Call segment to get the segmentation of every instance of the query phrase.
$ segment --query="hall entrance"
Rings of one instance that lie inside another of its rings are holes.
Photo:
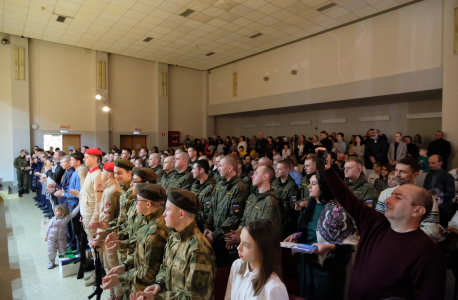
[[[124,148],[130,148],[131,150],[135,150],[138,156],[138,154],[141,148],[146,147],[146,135],[121,135],[120,138],[120,145],[121,149]]]

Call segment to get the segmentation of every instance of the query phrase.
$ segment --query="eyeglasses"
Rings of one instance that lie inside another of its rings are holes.
[[[136,199],[135,201],[136,205],[138,202],[142,202],[142,201],[146,202],[150,202],[150,200],[140,200]]]

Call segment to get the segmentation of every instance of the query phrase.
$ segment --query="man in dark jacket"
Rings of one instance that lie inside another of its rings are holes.
[[[454,213],[453,204],[452,200],[454,199],[455,195],[455,185],[453,176],[440,167],[443,165],[443,158],[439,155],[432,155],[429,159],[429,164],[431,171],[427,175],[424,182],[424,188],[428,190],[435,188],[443,192],[444,194],[443,202],[439,203],[439,207],[440,223],[444,228],[448,227],[448,223],[451,219]]]
[[[267,142],[267,140],[263,138],[263,134],[261,131],[258,136],[259,136],[259,139],[256,141],[255,150],[258,153],[259,157],[260,158],[265,156],[265,149]]]
[[[320,133],[320,137],[321,139],[319,143],[318,142],[318,146],[324,147],[328,152],[332,152],[331,151],[333,147],[333,143],[328,137],[328,133],[325,131],[321,131]]]
[[[65,171],[65,169],[61,167],[60,162],[61,159],[65,154],[66,153],[60,150],[58,150],[54,152],[53,156],[53,160],[55,164],[54,172],[53,170],[48,170],[46,174],[46,176],[52,179],[56,184],[56,185],[60,185],[62,181]],[[51,216],[54,214],[51,205],[48,205],[48,211],[47,217]],[[54,204],[58,204],[57,198],[53,194],[52,198],[54,202]]]
[[[435,154],[440,155],[443,159],[442,169],[447,170],[447,164],[449,155],[450,157],[451,151],[451,146],[449,141],[443,139],[443,132],[438,130],[435,134],[435,141],[433,141],[429,144],[427,156],[431,156]]]
[[[380,136],[380,130],[374,129],[372,132],[374,133],[370,140],[366,141],[366,155],[368,156],[367,169],[372,169],[372,164],[376,162],[376,161],[380,161],[383,165],[387,160],[388,144],[385,136]]]

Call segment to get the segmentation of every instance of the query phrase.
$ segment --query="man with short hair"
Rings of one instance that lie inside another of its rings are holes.
[[[340,170],[342,174],[344,174],[345,158],[345,153],[339,153],[338,155],[337,153],[337,158],[334,163],[337,165]]]
[[[196,149],[193,147],[189,147],[187,151],[190,159],[189,163],[189,167],[191,167],[192,168],[194,164],[198,159],[197,153],[197,149]]]
[[[294,169],[294,167],[295,155],[293,154],[289,156],[288,157],[285,161],[290,164],[290,169],[289,174],[296,183],[299,189],[300,189],[302,180],[303,179],[303,175]]]
[[[195,219],[198,227],[204,233],[204,225],[208,218],[208,215],[210,211],[211,197],[215,187],[216,183],[215,179],[208,176],[209,166],[208,161],[204,160],[197,160],[194,164],[191,172],[195,180],[191,187],[191,191],[196,195],[200,203],[201,208]]]
[[[267,140],[265,138],[264,140],[263,133],[261,132],[259,132],[258,137],[259,137],[256,141],[255,147],[255,151],[258,153],[258,157],[261,158],[265,156],[265,148],[267,144]]]
[[[310,185],[310,180],[313,175],[315,175],[316,171],[316,160],[317,160],[316,156],[310,156],[312,157],[307,157],[304,162],[304,169],[306,174],[303,178],[301,182],[300,191],[300,197],[299,201],[296,205],[295,209],[297,210],[307,206],[309,201],[310,201],[309,190],[308,186]]]
[[[441,156],[443,160],[442,167],[444,170],[448,170],[447,167],[448,159],[451,153],[451,147],[450,142],[444,139],[443,138],[443,132],[438,130],[435,134],[435,140],[431,142],[430,142],[427,155],[430,156],[436,154]]]
[[[119,159],[131,160],[130,159],[132,154],[132,150],[129,148],[123,148],[121,154],[120,158]]]
[[[161,164],[160,166],[161,156],[157,153],[153,153],[149,156],[148,165],[155,173],[156,173],[158,177],[157,182],[160,182],[161,178],[163,174],[163,170]]]
[[[369,183],[367,181],[362,173],[362,161],[357,158],[350,158],[345,164],[345,182],[349,188],[359,200],[365,204],[370,207],[375,208],[377,203],[378,194],[375,188]]]
[[[167,189],[167,198],[166,209],[164,213],[165,221],[167,227],[173,229],[170,235],[169,240],[165,248],[163,261],[155,282],[143,292],[139,292],[134,296],[138,297],[142,296],[144,300],[190,299],[203,300],[210,300],[214,298],[214,288],[216,273],[215,254],[211,246],[197,227],[194,220],[196,215],[200,210],[198,198],[191,192],[185,190],[173,188]]]
[[[398,185],[396,187],[388,188],[382,191],[377,202],[376,210],[382,213],[386,213],[386,199],[390,197],[394,191],[400,186],[407,184],[415,184],[415,178],[419,175],[420,167],[418,161],[412,158],[405,158],[398,161],[395,167],[395,171],[396,181]],[[425,219],[421,222],[420,227],[432,240],[436,241],[439,231],[439,210],[437,202],[433,200],[433,206],[431,211]]]
[[[245,168],[244,168],[247,174],[249,174],[252,170],[253,172],[252,161],[253,160],[252,157],[250,155],[246,155],[244,159],[244,162]]]
[[[89,148],[89,146],[83,146],[81,150],[81,153],[84,155]]]
[[[318,142],[318,146],[320,146],[326,148],[326,151],[330,152],[332,151],[332,147],[333,143],[328,137],[328,133],[326,131],[322,131],[320,132],[320,136],[321,140]]]
[[[165,158],[162,167],[163,165],[163,170],[164,172],[161,178],[161,180],[158,184],[164,188],[164,190],[168,188],[171,182],[170,180],[176,172],[174,169],[175,161],[175,157],[173,156],[169,156]]]
[[[367,168],[370,169],[372,168],[372,164],[376,162],[376,161],[380,161],[382,164],[386,162],[387,158],[388,144],[385,137],[380,135],[380,129],[375,129],[371,131],[372,136],[366,143],[365,147],[366,153],[367,158],[368,156],[368,161],[366,165]]]
[[[146,289],[156,278],[163,260],[164,250],[168,240],[169,232],[165,224],[162,207],[166,200],[166,191],[160,185],[149,183],[140,183],[136,184],[137,196],[135,208],[136,213],[143,219],[143,222],[137,231],[135,240],[130,242],[135,249],[132,253],[128,255],[127,259],[111,269],[103,279],[102,289],[110,289],[122,284],[124,292],[124,299],[132,299],[130,295]],[[110,252],[120,248],[121,243],[119,240],[106,243],[114,245],[107,251]]]
[[[289,174],[291,167],[290,161],[284,160],[276,164],[276,179],[272,182],[271,187],[273,189],[278,200],[281,213],[281,237],[285,238],[291,234],[297,232],[298,213],[295,209],[295,205],[299,199],[299,189],[297,184]]]
[[[338,154],[342,153],[345,154],[347,150],[347,146],[345,142],[343,140],[344,134],[341,132],[339,132],[336,137],[337,142],[335,142],[332,151]]]
[[[444,193],[443,202],[439,206],[440,223],[444,228],[448,228],[448,223],[454,215],[453,201],[455,197],[455,180],[453,176],[442,168],[443,160],[441,156],[434,154],[429,159],[429,166],[431,170],[426,176],[423,187],[428,190],[430,190],[434,188],[438,189]]]
[[[237,257],[237,251],[226,249],[226,244],[224,240],[225,234],[237,229],[242,219],[245,206],[245,202],[248,197],[249,192],[247,187],[237,175],[236,172],[238,165],[236,159],[232,156],[228,155],[221,159],[219,165],[219,173],[222,178],[216,185],[211,199],[210,210],[206,224],[206,228],[204,234],[213,247],[215,251],[218,267],[223,266],[231,266]]]
[[[19,197],[22,197],[22,194],[29,194],[28,187],[29,189],[28,184],[29,174],[28,170],[30,169],[29,161],[26,157],[26,150],[21,150],[20,155],[16,158],[15,159],[13,164],[17,171],[18,191]]]
[[[57,190],[54,194],[54,196],[58,198],[58,204],[63,204],[68,207],[67,198],[66,200],[65,193],[69,192],[69,187],[72,175],[75,170],[71,165],[71,156],[67,155],[62,157],[60,161],[60,165],[65,171],[62,179],[60,184],[59,185],[55,184],[55,189]]]
[[[402,137],[402,133],[398,132],[395,135],[395,140],[394,142],[390,144],[389,149],[387,155],[388,160],[391,165],[395,166],[397,161],[407,156],[407,145],[402,140],[401,142]]]
[[[138,154],[139,158],[141,158],[145,160],[147,160],[148,150],[147,148],[142,147]]]
[[[411,184],[406,184],[395,189],[391,196],[386,199],[387,209],[384,215],[362,203],[345,184],[330,166],[329,161],[326,167],[326,181],[336,199],[353,218],[360,234],[360,239],[353,266],[349,286],[349,299],[386,299],[394,297],[405,299],[445,299],[446,269],[444,257],[439,248],[419,227],[422,220],[426,218],[433,206],[433,200],[429,192],[422,188]]]
[[[190,160],[189,155],[185,152],[181,152],[175,155],[175,167],[176,171],[170,179],[170,183],[169,183],[168,187],[174,187],[183,189],[190,190],[191,186],[194,181],[191,171],[192,168],[188,166]]]

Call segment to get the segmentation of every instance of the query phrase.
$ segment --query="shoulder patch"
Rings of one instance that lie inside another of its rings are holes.
[[[201,289],[207,285],[209,281],[210,273],[206,271],[199,270],[194,272],[192,282],[196,289]]]
[[[233,205],[232,208],[233,206],[233,210],[236,214],[237,213],[240,211],[240,205]]]
[[[206,208],[210,208],[210,202],[205,202],[205,204]]]
[[[367,200],[366,203],[367,206],[369,207],[373,207],[373,200]]]
[[[259,210],[261,209],[257,206],[254,207]]]
[[[292,202],[297,202],[297,197],[296,196],[292,196],[291,198]]]

